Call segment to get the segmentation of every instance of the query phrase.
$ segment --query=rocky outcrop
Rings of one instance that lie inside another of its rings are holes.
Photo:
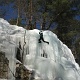
[[[31,76],[32,71],[29,70],[25,68],[27,67],[23,67],[25,66],[19,63],[16,63],[16,70],[15,77],[16,79],[14,80],[29,80],[30,74]]]
[[[9,67],[9,60],[5,57],[5,53],[4,52],[0,52],[0,79],[8,79]],[[32,72],[29,70],[25,68],[27,67],[25,67],[21,64],[20,63],[16,63],[16,73],[14,74],[15,76],[15,80],[28,80]]]
[[[9,65],[9,60],[5,57],[5,53],[4,52],[0,52],[0,78],[3,79],[8,79],[8,75],[9,67],[8,69]]]

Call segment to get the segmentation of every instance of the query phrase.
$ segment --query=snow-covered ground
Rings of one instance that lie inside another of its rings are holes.
[[[39,37],[39,33],[40,31],[36,29],[32,30],[25,30],[24,28],[16,26],[17,25],[11,25],[5,20],[1,18],[0,19],[0,50],[5,52],[6,54],[7,59],[8,57],[10,64],[9,62],[9,66],[13,73],[15,73],[15,69],[16,61],[15,57],[16,53],[16,49],[19,45],[19,42],[21,42],[21,46],[23,47],[24,43],[24,38],[26,43],[24,47],[24,64],[28,69],[36,71],[35,72],[35,76],[36,80],[80,80],[80,68],[78,64],[76,63],[73,55],[70,49],[58,39],[56,35],[52,32],[47,30],[48,31],[43,31],[44,40],[48,41],[49,43],[49,44],[42,42],[43,43],[38,43],[38,40],[40,36]],[[15,80],[12,74],[10,72],[9,74],[9,79],[11,80]],[[44,58],[43,56],[44,53]],[[24,37],[25,35],[25,39]],[[21,51],[22,53],[22,50]]]

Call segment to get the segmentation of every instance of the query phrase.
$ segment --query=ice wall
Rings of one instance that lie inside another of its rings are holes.
[[[8,57],[10,64],[9,62],[9,66],[12,72],[15,73],[16,59],[15,57],[16,53],[16,49],[19,45],[19,40],[21,43],[22,49],[24,44],[25,44],[24,48],[24,57],[23,61],[24,59],[24,64],[28,69],[36,71],[35,72],[35,76],[36,80],[80,80],[80,70],[79,66],[75,61],[74,56],[73,56],[71,51],[66,45],[61,42],[53,32],[49,31],[43,31],[44,40],[48,41],[49,43],[49,44],[42,42],[43,43],[38,43],[39,35],[39,30],[36,29],[32,30],[25,30],[24,28],[16,26],[17,25],[11,25],[6,21],[5,20],[0,18],[0,50],[5,52],[6,54],[7,59]],[[15,80],[15,79],[11,73],[9,73],[9,79],[11,80]],[[24,38],[26,43],[26,44],[24,42]],[[23,50],[21,52],[22,54]]]

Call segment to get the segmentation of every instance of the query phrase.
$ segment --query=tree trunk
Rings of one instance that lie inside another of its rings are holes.
[[[18,6],[17,4],[18,8],[18,15],[16,25],[20,24],[19,23],[20,13],[20,0],[16,2],[18,2]]]
[[[47,29],[46,28],[46,25],[45,27],[46,23],[44,18],[43,20],[43,22],[41,28],[43,30]]]
[[[19,16],[20,18],[19,11],[19,7],[18,10],[18,15],[16,25],[20,24],[19,23]]]

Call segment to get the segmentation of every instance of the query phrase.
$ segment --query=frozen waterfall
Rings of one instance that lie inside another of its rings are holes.
[[[15,57],[16,53],[16,49],[19,45],[19,42],[21,42],[21,46],[23,47],[24,46],[24,53],[23,57],[24,65],[27,69],[32,70],[36,71],[35,72],[35,80],[80,80],[80,68],[78,64],[77,64],[71,51],[66,45],[61,42],[53,32],[46,30],[48,31],[43,31],[44,40],[45,40],[49,42],[49,44],[43,42],[39,43],[38,42],[39,36],[40,38],[39,33],[40,31],[36,29],[32,30],[25,30],[24,28],[16,26],[17,25],[11,25],[5,20],[1,18],[0,19],[0,51],[2,51],[6,53],[5,56],[6,54],[6,56],[9,60],[9,66],[12,72],[15,73],[15,68],[17,60]],[[10,71],[9,74],[9,80],[15,80],[14,76],[13,76]],[[25,46],[24,44],[24,38],[26,43]],[[23,50],[21,50],[21,56],[23,51]]]

